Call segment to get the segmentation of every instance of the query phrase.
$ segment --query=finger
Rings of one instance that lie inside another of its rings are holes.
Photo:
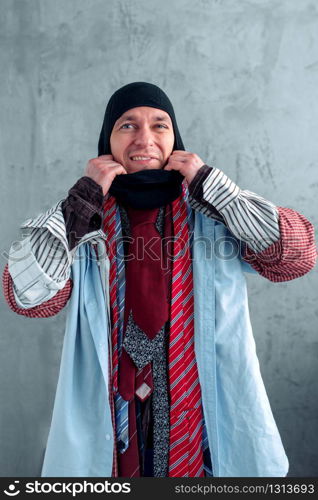
[[[178,156],[174,156],[176,157],[170,157],[169,161],[172,163],[178,162],[182,162],[183,163],[187,161],[188,160],[184,157]]]
[[[177,164],[173,164],[167,165],[163,168],[166,170],[179,170],[181,169],[181,165],[176,163]]]
[[[117,163],[118,164],[115,164],[113,168],[119,171],[115,173],[117,174],[115,175],[123,174],[127,174],[127,172],[125,168],[121,164]]]
[[[108,155],[101,155],[97,157],[98,159],[105,160],[112,160],[113,158],[114,157],[110,154],[106,154]]]
[[[180,157],[184,158],[187,157],[191,156],[191,153],[183,151],[173,151],[171,155],[170,156],[171,158]]]
[[[187,156],[191,154],[187,151],[179,150],[174,150],[172,153],[173,156],[178,156],[176,155],[183,156]]]
[[[107,164],[106,165],[102,165],[108,168],[109,167],[113,168],[119,166],[119,167],[123,167],[124,169],[123,165],[122,165],[117,162],[107,162]]]

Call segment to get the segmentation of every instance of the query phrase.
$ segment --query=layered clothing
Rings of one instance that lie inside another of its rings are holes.
[[[203,423],[202,442],[207,441],[214,477],[263,476],[284,477],[288,471],[288,461],[263,382],[249,315],[245,272],[258,273],[274,281],[284,281],[302,276],[314,266],[316,255],[312,224],[300,214],[290,209],[276,208],[279,218],[279,237],[262,251],[249,245],[235,235],[235,221],[231,217],[232,228],[230,232],[222,207],[217,215],[214,208],[207,217],[207,204],[199,200],[189,200],[185,189],[182,200],[187,208],[186,224],[192,239],[191,250],[191,267],[193,278],[194,329],[193,334],[194,349],[201,394]],[[11,308],[18,313],[33,317],[45,317],[57,313],[69,299],[66,328],[53,413],[42,469],[42,476],[80,476],[95,477],[116,475],[116,456],[118,452],[113,393],[113,322],[110,284],[111,260],[107,252],[107,234],[101,229],[86,232],[70,252],[67,246],[69,241],[60,202],[47,213],[25,223],[30,232],[19,249],[12,247],[9,267],[4,274],[5,294]],[[48,264],[48,256],[43,253],[45,238],[39,238],[39,230],[56,235],[67,256],[59,265],[60,276],[65,270],[67,262],[71,262],[66,279],[59,281],[43,270]],[[118,235],[121,229],[120,207],[116,205],[114,213]],[[241,191],[229,201],[248,205]],[[297,241],[298,247],[294,259],[290,259],[291,242]],[[204,181],[218,173],[203,168]],[[193,193],[202,188],[202,180],[194,182]],[[23,252],[27,253],[29,268],[23,267]],[[42,241],[42,252],[34,250],[36,241]],[[116,256],[118,268],[122,268],[121,254]],[[37,271],[30,280],[30,270]],[[203,191],[207,192],[207,183],[203,184]],[[252,193],[253,201],[258,196]]]

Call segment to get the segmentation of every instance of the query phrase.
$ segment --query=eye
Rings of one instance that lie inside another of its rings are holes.
[[[132,124],[130,123],[126,123],[124,124],[119,128],[122,128],[128,126],[132,126]]]
[[[161,125],[160,123],[156,125],[159,127],[168,128],[166,125],[162,124]]]

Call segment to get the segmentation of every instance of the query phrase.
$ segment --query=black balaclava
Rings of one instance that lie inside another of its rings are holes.
[[[146,169],[134,173],[117,175],[111,185],[109,193],[116,197],[118,201],[136,208],[145,209],[156,208],[164,205],[176,199],[182,192],[182,182],[185,178],[177,171],[167,171],[160,169]],[[152,107],[166,111],[170,116],[173,126],[175,140],[173,150],[185,150],[178,128],[173,107],[167,95],[156,85],[144,82],[135,82],[124,86],[117,90],[111,97],[107,105],[98,145],[98,156],[107,154],[111,154],[110,142],[110,138],[113,127],[118,118],[125,112],[130,109],[135,107],[146,106]]]

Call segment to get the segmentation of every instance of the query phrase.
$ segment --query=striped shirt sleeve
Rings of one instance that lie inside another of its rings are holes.
[[[64,221],[60,201],[46,212],[33,219],[29,219],[22,224],[22,240],[12,243],[9,253],[8,269],[13,282],[13,292],[17,306],[21,308],[31,308],[37,306],[53,297],[58,291],[63,289],[70,276],[70,267],[72,260],[72,255],[68,249]]]
[[[233,235],[248,244],[251,249],[256,252],[262,251],[280,238],[278,218],[278,212],[275,205],[261,196],[248,190],[242,190],[223,172],[216,168],[203,165],[198,172],[192,181],[189,186],[189,201],[193,208],[210,217],[213,217],[224,222]]]
[[[247,190],[242,190],[222,172],[218,169],[203,165],[189,185],[189,200],[192,207],[208,216],[222,221],[234,235],[244,243],[243,260],[247,262],[260,274],[271,281],[280,282],[291,280],[302,276],[311,270],[316,265],[317,251],[315,241],[314,227],[305,216],[292,209],[277,206],[257,194]]]
[[[23,239],[12,244],[9,252],[8,269],[13,281],[13,292],[16,303],[19,308],[29,309],[49,300],[64,288],[70,277],[71,266],[77,247],[70,250],[68,243],[68,238],[62,208],[63,199],[46,212],[33,219],[29,219],[21,225]],[[104,238],[104,234],[101,229],[84,235],[77,243],[78,245],[95,239]]]
[[[51,209],[44,215],[40,215],[35,219],[26,221],[21,228],[30,228],[30,243],[31,249],[41,269],[50,276],[57,282],[65,282],[69,277],[69,265],[71,261],[71,256],[68,247],[68,243],[66,235],[64,218],[61,208],[61,201],[56,206]]]

